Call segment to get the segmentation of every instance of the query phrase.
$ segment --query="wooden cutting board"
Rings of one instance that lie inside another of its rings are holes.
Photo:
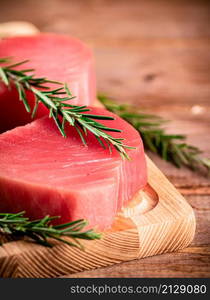
[[[139,192],[127,207],[116,216],[112,228],[108,231],[103,233],[103,239],[94,241],[83,241],[85,251],[57,242],[53,248],[48,248],[24,241],[18,241],[8,242],[0,246],[0,277],[58,277],[63,275],[106,266],[122,262],[168,252],[172,252],[188,246],[194,237],[195,229],[195,218],[194,213],[191,207],[181,195],[149,158],[147,158],[148,176],[148,184],[144,190]]]

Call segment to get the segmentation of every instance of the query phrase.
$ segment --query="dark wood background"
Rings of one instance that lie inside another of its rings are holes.
[[[78,37],[91,46],[95,54],[98,90],[106,93],[122,102],[129,102],[137,105],[146,111],[158,114],[172,121],[167,127],[169,132],[188,134],[188,142],[200,147],[206,156],[210,156],[210,10],[209,1],[157,0],[150,1],[142,0],[82,0],[0,0],[0,22],[22,20],[34,23],[40,30],[44,31],[70,34]],[[154,155],[149,154],[160,168],[183,194],[195,210],[197,221],[197,229],[195,238],[191,246],[177,253],[167,254],[125,263],[102,269],[70,275],[70,277],[210,277],[210,271],[210,179],[183,169],[179,170]]]

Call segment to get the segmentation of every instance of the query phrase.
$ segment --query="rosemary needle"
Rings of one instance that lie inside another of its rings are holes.
[[[161,158],[174,164],[175,166],[180,167],[184,166],[190,169],[195,171],[202,170],[206,176],[205,169],[209,175],[210,172],[210,159],[201,157],[200,154],[203,152],[198,148],[188,144],[185,141],[187,136],[180,134],[167,134],[165,130],[162,125],[166,122],[161,118],[157,116],[143,113],[139,112],[136,108],[131,105],[123,104],[119,104],[112,99],[104,95],[99,95],[98,98],[101,102],[106,108],[108,110],[115,113],[128,122],[135,128],[139,131],[143,140],[145,148],[153,152],[158,154]]]
[[[102,147],[106,148],[107,144],[111,152],[111,145],[117,150],[122,157],[129,159],[126,149],[132,149],[134,148],[124,144],[122,138],[116,138],[106,132],[121,132],[121,130],[106,126],[95,120],[107,120],[111,121],[115,119],[112,117],[94,114],[87,114],[87,112],[91,110],[86,106],[72,105],[66,102],[75,98],[71,93],[67,85],[41,77],[37,77],[33,74],[30,73],[36,70],[28,69],[17,70],[16,67],[24,65],[28,60],[9,65],[8,66],[9,58],[0,58],[0,63],[3,64],[0,68],[0,78],[8,88],[12,83],[16,88],[19,94],[19,98],[23,103],[27,112],[34,118],[36,114],[39,104],[42,103],[49,111],[49,115],[54,121],[63,137],[66,137],[65,126],[66,123],[75,127],[82,141],[86,146],[86,138],[87,132],[91,132],[96,138]],[[35,105],[32,109],[27,99],[26,92],[27,90],[32,91],[35,98]],[[50,83],[61,85],[59,88],[51,89],[46,85]]]
[[[92,240],[101,238],[101,234],[95,232],[91,229],[83,232],[84,227],[89,223],[85,220],[79,220],[54,226],[51,223],[51,221],[59,217],[52,217],[46,216],[42,219],[30,221],[28,218],[24,217],[25,212],[23,211],[18,213],[0,213],[0,234],[6,235],[10,239],[18,239],[27,238],[28,240],[32,240],[37,243],[45,246],[52,247],[53,245],[49,239],[54,239],[69,245],[78,247],[83,248],[77,239],[83,239]],[[72,241],[62,238],[65,237],[70,237]]]

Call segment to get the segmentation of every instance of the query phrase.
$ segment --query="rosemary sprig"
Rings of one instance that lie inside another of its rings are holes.
[[[84,227],[89,223],[85,220],[79,220],[55,226],[51,225],[51,221],[59,217],[51,217],[47,216],[42,219],[31,221],[28,218],[24,217],[25,212],[23,211],[18,213],[0,213],[0,234],[6,235],[9,238],[17,240],[18,239],[28,238],[28,239],[45,246],[52,247],[53,245],[49,240],[49,238],[62,242],[69,245],[78,247],[83,248],[78,239],[92,240],[101,238],[101,234],[95,232],[91,229],[83,232]],[[72,242],[66,239],[61,238],[64,236],[72,238]]]
[[[111,152],[111,145],[116,149],[123,158],[129,158],[126,149],[134,149],[128,146],[123,143],[124,138],[115,138],[106,132],[121,132],[121,130],[112,128],[104,125],[95,120],[114,120],[114,117],[91,114],[87,114],[90,110],[87,106],[72,105],[65,102],[75,98],[71,93],[67,85],[63,85],[59,82],[49,80],[43,77],[36,77],[32,73],[36,70],[28,69],[17,70],[16,67],[24,65],[27,61],[23,61],[13,64],[8,65],[9,58],[0,58],[0,64],[7,64],[0,67],[0,78],[9,89],[12,83],[16,88],[19,94],[19,98],[23,103],[27,112],[31,114],[32,118],[35,117],[39,104],[42,103],[49,111],[49,117],[53,118],[54,121],[63,137],[66,137],[65,126],[66,123],[75,127],[82,141],[86,146],[86,140],[87,132],[92,132],[102,147],[105,148],[108,146]],[[35,104],[32,111],[32,109],[27,99],[26,91],[32,91],[35,97]],[[63,86],[55,89],[50,89],[47,85],[49,82]]]
[[[202,152],[200,149],[194,146],[190,145],[185,142],[187,136],[178,134],[167,134],[165,130],[162,125],[166,122],[160,117],[139,112],[137,108],[130,105],[125,104],[123,105],[119,104],[108,97],[103,95],[99,95],[98,98],[102,104],[106,107],[106,109],[113,112],[121,117],[131,124],[135,128],[139,131],[143,140],[145,148],[146,148],[153,152],[158,154],[163,159],[172,163],[178,167],[184,166],[195,171],[201,170],[205,169],[209,174],[210,170],[210,159],[201,157],[200,155]]]

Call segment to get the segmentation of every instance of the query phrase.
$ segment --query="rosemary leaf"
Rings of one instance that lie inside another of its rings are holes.
[[[135,128],[139,131],[143,140],[145,148],[153,152],[158,154],[161,158],[170,162],[176,166],[176,167],[180,167],[184,166],[194,171],[204,171],[204,175],[210,174],[210,159],[201,157],[200,154],[203,152],[198,148],[182,142],[186,140],[186,136],[179,134],[167,134],[165,129],[162,126],[166,121],[157,116],[143,113],[139,112],[137,108],[127,104],[119,104],[112,99],[104,95],[98,95],[99,100],[106,108],[108,110],[115,113],[128,122]]]
[[[39,104],[42,103],[49,111],[49,117],[52,117],[55,123],[63,137],[66,137],[65,126],[63,125],[67,123],[71,126],[75,127],[82,142],[86,145],[84,135],[87,135],[88,131],[95,135],[96,139],[99,141],[101,146],[108,145],[109,150],[111,145],[118,151],[123,158],[128,158],[127,149],[134,149],[128,146],[123,143],[123,139],[117,139],[106,133],[106,131],[113,132],[121,132],[120,130],[107,126],[95,121],[96,120],[107,120],[111,122],[114,118],[107,116],[92,114],[89,115],[85,113],[91,110],[88,107],[69,104],[65,102],[75,98],[72,94],[67,85],[56,81],[46,79],[45,77],[37,77],[33,74],[29,76],[28,72],[34,72],[34,69],[26,69],[18,70],[14,68],[19,67],[25,64],[27,60],[20,62],[0,67],[0,79],[10,88],[12,82],[17,89],[19,94],[19,98],[23,103],[27,112],[31,114],[31,118],[35,117]],[[26,96],[26,91],[31,91],[35,96],[35,104],[32,110]],[[50,83],[62,85],[58,88],[50,89],[47,84]],[[0,63],[7,63],[11,60],[7,58],[0,58]]]
[[[18,213],[0,213],[0,233],[3,233],[5,235],[9,235],[9,239],[21,239],[32,240],[37,243],[45,246],[52,247],[53,245],[52,240],[58,240],[71,246],[83,248],[77,239],[85,239],[92,240],[101,238],[101,234],[96,232],[91,229],[83,232],[84,227],[89,223],[83,219],[54,226],[51,223],[51,221],[59,217],[55,217],[45,216],[43,219],[30,221],[28,218],[24,217],[25,212],[23,211]],[[62,238],[64,237],[68,237],[72,238],[72,241]]]

